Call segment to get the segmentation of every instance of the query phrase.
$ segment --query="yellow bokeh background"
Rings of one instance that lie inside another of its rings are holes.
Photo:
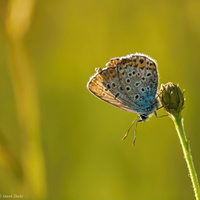
[[[200,1],[194,0],[181,1],[117,0],[89,0],[85,1],[79,0],[44,1],[26,0],[1,0],[0,5],[0,174],[0,195],[22,195],[24,199],[44,199],[91,200],[173,200],[194,199],[193,190],[179,141],[172,121],[169,117],[157,118],[153,115],[148,122],[138,124],[136,146],[132,147],[134,128],[130,131],[128,138],[124,141],[121,140],[133,120],[137,115],[121,110],[103,102],[96,98],[87,90],[86,86],[96,67],[103,67],[112,58],[138,52],[148,54],[158,62],[158,68],[160,76],[160,83],[172,82],[179,85],[181,89],[185,89],[186,104],[183,112],[186,134],[190,141],[193,158],[197,173],[200,178],[200,136],[199,131],[200,127],[199,118],[200,86],[198,82],[200,71],[200,67],[198,63],[200,52]],[[160,117],[166,113],[161,109],[157,112]]]

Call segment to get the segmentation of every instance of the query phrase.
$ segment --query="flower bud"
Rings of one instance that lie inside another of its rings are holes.
[[[175,115],[180,114],[180,113],[184,107],[184,98],[183,93],[178,86],[170,82],[166,84],[161,84],[161,93],[159,97],[161,104],[167,112],[168,112],[173,115]]]

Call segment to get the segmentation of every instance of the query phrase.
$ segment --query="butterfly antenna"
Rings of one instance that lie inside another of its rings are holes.
[[[138,122],[138,117],[136,117],[131,124],[128,130],[122,139],[123,140],[125,140],[128,135],[129,132],[136,119],[137,119]],[[134,135],[134,137],[135,137],[135,136]]]

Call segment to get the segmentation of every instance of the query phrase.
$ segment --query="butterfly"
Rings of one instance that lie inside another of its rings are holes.
[[[106,64],[106,68],[97,68],[95,75],[91,77],[87,85],[90,92],[100,99],[121,109],[134,113],[138,113],[137,122],[142,122],[148,120],[153,112],[157,117],[156,111],[159,106],[159,102],[156,96],[158,88],[158,81],[159,77],[157,64],[155,60],[144,54],[140,53],[136,53],[125,56],[113,58]],[[128,131],[123,139],[127,137],[129,131],[133,123],[132,123]],[[136,132],[135,130],[134,143],[135,143],[136,136]]]

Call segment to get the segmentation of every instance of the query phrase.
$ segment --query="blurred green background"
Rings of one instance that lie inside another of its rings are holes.
[[[100,200],[173,200],[194,199],[193,191],[179,141],[172,121],[169,117],[157,118],[153,116],[148,122],[138,124],[136,146],[132,147],[134,128],[130,132],[128,138],[122,142],[122,138],[133,120],[137,115],[118,109],[99,100],[89,93],[86,87],[88,80],[95,72],[95,67],[103,67],[111,58],[137,52],[148,54],[158,62],[160,77],[160,83],[172,82],[179,83],[180,87],[185,90],[186,104],[183,112],[186,134],[190,139],[193,158],[197,172],[200,178],[200,136],[199,131],[200,127],[199,118],[200,86],[198,82],[200,71],[200,67],[198,63],[200,52],[200,1],[196,0],[181,1],[117,0],[89,0],[85,1],[77,0],[44,1],[24,0],[0,0],[0,158],[0,194],[15,195],[23,195],[23,199],[35,199]],[[163,110],[159,110],[158,115],[166,114]]]

